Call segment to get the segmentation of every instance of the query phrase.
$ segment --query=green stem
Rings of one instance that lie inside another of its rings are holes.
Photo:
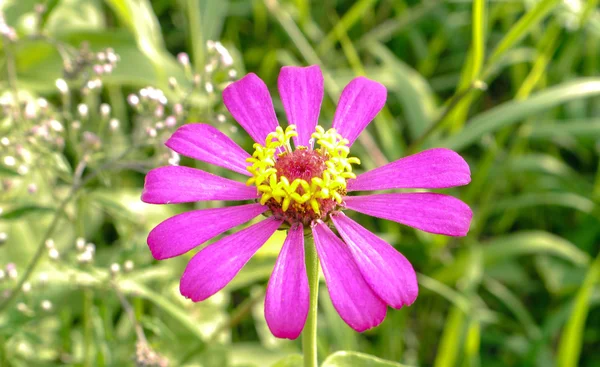
[[[200,5],[200,0],[187,0],[188,21],[190,41],[192,52],[194,71],[203,75],[205,62],[205,44],[206,40],[204,38],[202,24],[202,17]]]
[[[11,40],[6,37],[2,37],[3,44],[6,61],[7,77],[7,81],[13,96],[14,101],[16,109],[16,120],[21,121],[22,117],[21,110],[21,106],[19,100],[18,82],[16,62],[14,53],[13,44]]]
[[[317,354],[317,320],[318,298],[319,276],[319,265],[314,241],[312,236],[305,236],[305,256],[308,280],[310,291],[310,300],[308,316],[303,332],[302,343],[303,343],[304,367],[318,367]]]

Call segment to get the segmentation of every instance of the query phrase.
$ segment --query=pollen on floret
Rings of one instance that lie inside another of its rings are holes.
[[[284,130],[280,127],[268,135],[264,145],[255,144],[253,156],[247,160],[253,164],[247,168],[253,176],[247,180],[247,185],[255,185],[260,195],[260,203],[268,206],[274,216],[280,217],[291,224],[298,223],[308,224],[314,220],[324,218],[342,202],[342,198],[346,193],[346,180],[355,176],[352,170],[352,164],[361,164],[357,157],[349,157],[348,141],[341,136],[333,129],[326,131],[318,125],[312,136],[315,147],[298,146],[293,151],[290,142],[292,137],[297,136],[294,125],[290,125]]]

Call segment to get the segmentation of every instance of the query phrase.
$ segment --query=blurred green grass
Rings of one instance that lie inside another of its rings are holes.
[[[319,357],[322,362],[336,351],[353,350],[411,366],[599,366],[600,358],[595,348],[600,342],[600,225],[599,139],[600,135],[600,14],[597,1],[430,1],[375,0],[310,2],[306,0],[178,0],[50,0],[43,13],[35,13],[36,0],[9,0],[0,4],[6,23],[17,31],[18,40],[1,44],[0,98],[9,98],[17,88],[22,101],[46,98],[54,115],[70,134],[64,147],[36,145],[27,175],[18,173],[5,159],[15,147],[14,139],[37,121],[3,111],[0,135],[14,141],[1,147],[0,231],[8,236],[0,248],[0,266],[15,262],[21,277],[54,217],[60,220],[51,237],[62,255],[60,261],[48,261],[45,249],[30,279],[32,290],[21,295],[0,313],[0,366],[105,365],[132,365],[139,337],[131,321],[132,314],[152,348],[176,365],[223,366],[269,366],[292,354],[277,366],[295,366],[300,342],[273,339],[262,316],[262,296],[277,253],[277,239],[254,258],[224,292],[201,304],[190,304],[178,294],[178,280],[187,259],[153,262],[145,244],[146,234],[158,221],[192,206],[156,207],[138,202],[145,170],[166,163],[160,145],[163,134],[152,140],[144,131],[157,120],[126,103],[127,95],[150,85],[162,89],[172,104],[184,100],[186,122],[202,121],[216,124],[249,149],[251,143],[226,114],[226,123],[217,122],[224,110],[218,91],[227,78],[214,76],[215,94],[196,87],[189,71],[176,61],[178,52],[188,52],[205,90],[209,72],[205,68],[216,56],[205,46],[208,40],[220,41],[229,49],[237,76],[252,71],[262,77],[275,95],[279,66],[318,64],[324,69],[326,94],[320,119],[325,127],[332,118],[341,88],[355,75],[365,75],[386,85],[389,92],[387,105],[359,140],[356,151],[365,170],[428,147],[448,147],[459,151],[470,164],[473,180],[469,186],[447,191],[469,203],[475,215],[467,238],[449,238],[421,233],[396,224],[365,217],[362,222],[405,254],[419,273],[420,296],[413,306],[390,312],[381,327],[358,335],[342,322],[323,291],[319,313]],[[76,55],[83,41],[95,52],[111,47],[121,59],[114,71],[102,77],[103,87],[93,93],[80,94],[80,79],[68,80],[74,92],[68,105],[56,89],[56,79],[65,78],[63,52]],[[99,137],[101,145],[86,156],[85,140],[71,130],[81,102],[92,111],[81,127]],[[324,363],[328,366],[387,365],[359,355],[334,354]],[[77,262],[76,237],[95,243],[96,251],[93,265]],[[108,135],[97,107],[104,101],[121,123],[118,131]],[[110,277],[110,265],[134,261],[134,270]],[[57,207],[80,177],[86,180],[62,211]],[[9,290],[16,282],[4,279],[0,290]],[[52,301],[52,311],[40,309],[42,300]],[[274,97],[278,114],[284,117],[281,103]],[[215,173],[229,174],[213,167],[201,166]],[[14,63],[16,80],[7,78]],[[37,186],[34,195],[27,191],[31,182]],[[179,87],[169,87],[171,76]]]

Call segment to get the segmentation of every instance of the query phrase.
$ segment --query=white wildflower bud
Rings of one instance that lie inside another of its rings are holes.
[[[5,37],[11,41],[16,41],[17,39],[17,34],[14,28],[9,26],[5,24],[1,24],[3,25],[0,25],[0,33],[4,35]]]
[[[182,52],[177,55],[177,58],[180,64],[181,64],[185,67],[189,66],[190,61],[187,53]]]
[[[127,99],[130,106],[134,107],[138,105],[140,101],[138,96],[134,94],[130,94]]]
[[[173,166],[178,166],[180,162],[180,155],[173,151],[171,151],[170,158],[168,159],[168,163]]]
[[[111,274],[115,275],[119,273],[120,271],[120,265],[117,263],[113,263],[112,265],[111,263],[110,270]]]
[[[42,98],[38,98],[36,101],[39,108],[44,110],[48,108],[48,101],[46,99]]]
[[[111,118],[109,122],[109,127],[110,131],[115,131],[119,128],[119,124],[120,124],[118,119],[114,118]]]
[[[163,122],[160,121],[155,124],[156,131],[157,129],[158,131],[164,129],[165,125]]]
[[[156,129],[152,128],[147,128],[146,132],[149,137],[154,138],[157,136],[157,132]]]
[[[23,282],[22,289],[23,293],[27,294],[28,293],[30,292],[32,287],[30,282],[25,282],[24,284]]]
[[[34,102],[28,102],[25,107],[24,113],[26,118],[29,119],[35,119],[37,115],[37,113],[36,106]]]
[[[206,44],[208,50],[213,50],[215,47],[215,42],[212,40],[208,40],[207,39]]]
[[[53,119],[49,121],[50,128],[57,132],[59,132],[63,131],[63,125],[58,121],[54,119]]]
[[[88,243],[85,248],[85,251],[94,254],[96,250],[96,248],[95,244],[91,243]]]
[[[124,271],[127,272],[131,272],[134,268],[134,262],[131,260],[126,260],[124,264]]]
[[[176,89],[178,85],[177,80],[177,79],[173,77],[169,77],[168,80],[169,87],[174,90],[175,89]]]
[[[85,104],[79,104],[77,108],[78,110],[79,115],[83,118],[87,118],[89,110],[88,106]]]
[[[114,68],[112,64],[104,64],[103,67],[103,71],[107,74],[113,73],[112,72]]]
[[[214,87],[212,83],[208,82],[206,83],[205,84],[205,88],[206,92],[210,94],[214,92]]]
[[[161,103],[160,105],[157,105],[156,109],[155,107],[154,116],[157,118],[162,118],[164,114],[164,107]]]
[[[11,268],[13,269],[8,269],[7,272],[9,278],[14,280],[15,279],[18,277],[18,272],[16,268]]]
[[[0,144],[2,144],[4,146],[8,146],[10,144],[10,140],[6,137],[4,137],[0,139]]]
[[[78,262],[83,264],[90,263],[93,261],[93,252],[88,251],[84,251],[77,256],[77,260]]]
[[[21,175],[23,176],[26,175],[29,171],[28,167],[24,165],[20,165],[17,169],[17,172]]]
[[[0,245],[4,244],[7,241],[8,237],[7,233],[5,232],[0,232]],[[0,214],[2,213],[2,209],[0,207]]]
[[[0,269],[0,281],[4,280],[6,276],[6,274],[4,270],[2,269]]]
[[[192,82],[194,87],[198,87],[200,85],[201,81],[201,76],[198,74],[194,74]]]
[[[215,67],[215,65],[213,65],[212,63],[210,64],[205,65],[205,71],[206,73],[210,73],[214,71]]]
[[[101,51],[96,54],[96,59],[99,61],[103,62],[107,59],[107,55],[102,51]]]
[[[174,127],[177,123],[177,119],[172,114],[165,119],[165,125],[168,127]]]
[[[22,302],[19,302],[16,306],[17,310],[22,313],[26,313],[28,310],[28,308],[26,304]]]
[[[97,78],[89,81],[87,81],[89,82],[85,85],[91,90],[97,89],[102,87],[102,83],[101,79]]]
[[[72,122],[71,125],[74,130],[79,130],[81,127],[81,122],[76,120]]]
[[[55,243],[52,238],[45,240],[45,244],[46,248],[50,249],[55,248]]]
[[[151,92],[150,91],[149,89],[150,87],[146,88],[144,88],[140,89],[139,93],[140,97],[144,98],[148,98],[149,97]]]
[[[100,106],[100,112],[102,117],[104,118],[108,118],[111,112],[111,106],[105,103],[102,103]]]
[[[4,164],[7,166],[11,167],[16,165],[16,159],[12,156],[5,156],[4,159]]]
[[[28,186],[28,193],[31,194],[35,194],[37,191],[37,185],[34,183],[30,183]]]
[[[114,52],[109,52],[107,55],[107,61],[113,65],[115,65],[119,60],[119,56],[113,51]]]
[[[218,114],[217,117],[217,121],[221,123],[224,123],[226,120],[226,118],[224,114]]]
[[[173,108],[175,115],[180,116],[183,114],[183,105],[179,103],[178,103],[174,105]]]
[[[39,274],[39,280],[40,284],[44,285],[44,284],[48,283],[49,278],[47,273],[43,272]]]
[[[51,302],[48,300],[43,300],[41,303],[41,307],[44,311],[48,311],[52,310],[53,306]]]
[[[226,66],[231,66],[233,63],[233,59],[230,54],[228,50],[219,42],[215,42],[215,47],[218,53],[220,54],[221,58],[221,62]]]
[[[162,105],[166,105],[168,102],[168,98],[167,100],[166,96],[162,95],[158,98],[158,102],[162,104]]]
[[[48,252],[48,256],[53,260],[58,260],[60,258],[60,254],[56,248],[51,248]]]
[[[85,250],[86,242],[84,238],[80,237],[78,237],[75,242],[77,251],[78,250],[81,251]]]
[[[69,93],[69,89],[68,85],[64,79],[60,78],[56,80],[55,84],[60,93],[65,94]]]
[[[237,71],[234,69],[230,69],[228,72],[228,76],[232,79],[236,78],[237,76]]]

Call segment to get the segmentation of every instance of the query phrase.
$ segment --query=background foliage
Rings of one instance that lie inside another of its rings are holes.
[[[366,75],[388,86],[388,102],[355,149],[366,170],[428,147],[448,147],[459,151],[470,164],[474,180],[469,186],[449,191],[472,206],[475,216],[467,238],[437,237],[377,219],[362,218],[364,224],[404,252],[419,273],[420,295],[414,306],[390,313],[380,327],[360,335],[350,330],[335,313],[323,286],[319,318],[319,355],[325,366],[465,365],[470,366],[600,366],[600,287],[600,176],[599,172],[600,104],[600,14],[597,0],[455,1],[361,0],[357,1],[257,0],[50,0],[42,4],[34,0],[9,0],[2,3],[0,78],[2,117],[0,124],[0,267],[0,366],[113,366],[134,365],[245,366],[297,366],[300,362],[300,341],[277,340],[269,334],[262,312],[264,289],[282,238],[275,236],[224,291],[205,302],[193,305],[178,294],[178,279],[190,255],[160,263],[153,261],[144,241],[149,230],[161,220],[193,206],[149,206],[138,201],[147,169],[179,160],[161,144],[179,123],[200,121],[213,123],[249,149],[251,140],[238,129],[221,104],[220,92],[227,82],[252,70],[262,77],[273,92],[278,115],[284,116],[275,88],[280,65],[321,64],[326,76],[326,92],[321,119],[326,127],[342,87],[355,75]],[[182,159],[182,164],[199,166],[223,176],[230,173]],[[190,64],[176,54],[189,52]]]

